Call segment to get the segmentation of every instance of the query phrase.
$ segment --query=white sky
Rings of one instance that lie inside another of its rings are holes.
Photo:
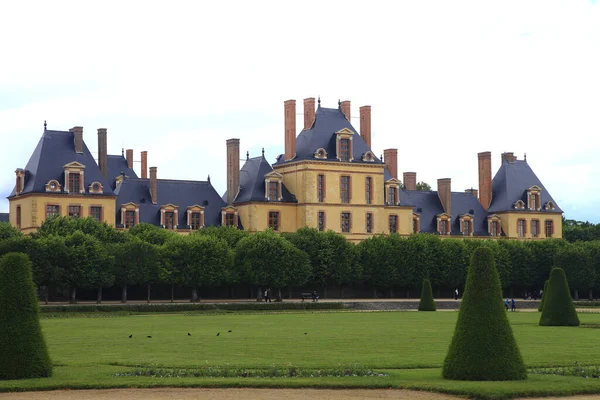
[[[119,154],[122,147],[134,149],[137,161],[141,150],[149,150],[149,166],[157,166],[159,178],[206,179],[208,173],[220,194],[226,189],[225,140],[240,137],[242,153],[257,156],[263,146],[271,163],[283,150],[283,100],[297,99],[297,113],[302,114],[302,98],[320,96],[324,107],[336,107],[338,99],[351,100],[353,117],[358,117],[358,106],[372,105],[373,151],[378,155],[386,148],[398,148],[399,171],[417,171],[417,179],[430,183],[435,190],[437,178],[451,177],[454,191],[477,186],[477,151],[492,151],[493,172],[498,169],[501,151],[513,151],[521,159],[526,151],[529,163],[568,218],[600,222],[600,162],[597,157],[600,128],[600,8],[595,1],[358,1],[199,1],[3,2],[0,12],[0,212],[9,210],[6,198],[14,184],[14,170],[26,164],[43,131],[43,120],[48,120],[48,129],[65,130],[77,125],[84,126],[84,138],[92,153],[97,151],[96,128],[107,127],[109,154]],[[304,120],[299,114],[297,120],[299,131]],[[359,119],[353,118],[354,127],[359,129]]]

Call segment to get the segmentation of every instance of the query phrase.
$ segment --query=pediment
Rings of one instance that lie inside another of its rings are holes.
[[[272,171],[264,175],[265,179],[270,178],[279,179],[280,181],[283,177],[281,174],[275,171]]]
[[[491,219],[498,219],[498,220],[502,218],[500,216],[496,214],[491,214],[493,215],[490,215],[486,218]]]
[[[222,212],[235,212],[238,210],[235,207],[231,206],[226,206],[221,209]]]
[[[161,209],[172,208],[177,209],[180,207],[171,203],[169,203],[165,205],[161,205]]]
[[[390,178],[389,180],[385,181],[385,185],[399,185],[400,183],[400,181],[398,179],[394,178]]]
[[[137,206],[139,205],[133,202],[128,202],[130,203],[123,204],[122,203],[121,208],[131,208],[131,207],[135,208],[139,207]]]
[[[543,190],[539,187],[540,186],[535,185],[531,186],[528,190],[529,191],[539,191]]]
[[[354,133],[353,131],[348,128],[344,128],[336,132],[337,135],[353,135]]]
[[[65,165],[64,164],[64,168],[71,168],[84,169],[85,167],[85,165],[78,162],[76,161],[74,161],[69,163]]]
[[[196,204],[192,205],[187,207],[188,210],[195,209],[203,209],[206,207]]]
[[[444,213],[437,214],[436,217],[439,219],[451,219],[451,216],[447,213],[444,212]]]

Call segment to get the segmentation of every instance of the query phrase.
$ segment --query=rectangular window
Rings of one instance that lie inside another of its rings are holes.
[[[60,215],[60,207],[57,205],[46,205],[46,218],[50,218],[51,217]]]
[[[228,226],[234,226],[234,219],[235,215],[232,213],[226,213],[225,216],[225,225]]]
[[[350,140],[348,139],[341,139],[340,142],[340,160],[343,161],[349,161],[350,159]]]
[[[517,222],[517,229],[518,237],[522,238],[523,237],[525,236],[525,225],[526,221],[523,219],[519,219]]]
[[[391,205],[396,205],[397,203],[397,188],[395,187],[388,187],[388,204]]]
[[[350,213],[346,212],[342,213],[341,214],[341,230],[346,233],[350,232],[350,217],[351,219]]]
[[[274,229],[272,230],[278,231],[279,227],[279,212],[275,212],[271,211],[269,213],[269,221],[268,219],[269,228]]]
[[[440,234],[444,235],[448,234],[449,231],[448,226],[448,221],[446,220],[442,220],[439,222],[440,230]]]
[[[538,194],[532,194],[529,196],[530,200],[530,209],[534,210],[538,208]]]
[[[366,177],[365,184],[365,196],[366,204],[371,204],[372,200],[372,178],[370,177]]]
[[[125,222],[124,224],[125,228],[130,228],[134,226],[135,226],[136,214],[137,213],[133,210],[126,210],[125,213]]]
[[[413,233],[418,233],[419,231],[419,220],[417,218],[413,218]]]
[[[69,178],[69,192],[72,193],[79,193],[80,191],[80,174],[78,173],[70,173],[68,174]]]
[[[498,221],[492,221],[490,225],[490,232],[491,236],[495,237],[500,236],[500,225]]]
[[[317,190],[318,202],[323,202],[325,197],[325,176],[323,175],[318,175],[317,180]]]
[[[552,220],[546,220],[545,223],[545,234],[547,238],[549,238],[553,236],[554,230],[554,225]]]
[[[341,203],[349,203],[350,201],[350,177],[348,176],[341,176],[340,179],[340,193]]]
[[[99,222],[101,222],[102,216],[102,207],[98,206],[91,206],[89,212],[89,216],[95,220]]]
[[[16,181],[16,186],[15,190],[16,194],[20,194],[22,192],[21,181],[21,177],[19,176],[17,176]]]
[[[192,212],[190,216],[190,225],[192,230],[197,230],[202,226],[201,217],[201,213],[199,212]]]
[[[462,229],[461,231],[463,235],[470,235],[471,231],[471,221],[469,220],[463,220],[462,225]]]
[[[279,183],[277,182],[269,182],[269,191],[268,189],[269,200],[273,201],[277,201],[279,198],[278,189]]]
[[[81,206],[75,205],[73,206],[68,206],[68,215],[70,219],[79,218],[81,215]]]
[[[324,231],[325,229],[325,212],[318,212],[318,230],[320,231]]]
[[[16,226],[19,230],[21,227],[21,207],[20,205],[16,207]]]
[[[539,221],[537,220],[531,220],[531,233],[532,237],[538,237],[539,233]]]
[[[366,213],[366,233],[372,233],[373,227],[373,214],[371,213]]]
[[[175,225],[175,216],[174,212],[165,212],[164,215],[164,224],[167,229],[174,229]]]
[[[397,216],[395,215],[390,215],[389,218],[389,232],[392,233],[396,233],[397,231]]]

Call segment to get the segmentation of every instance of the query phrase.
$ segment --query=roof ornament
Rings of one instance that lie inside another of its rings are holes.
[[[527,161],[527,157],[525,152],[524,155],[524,161]]]
[[[210,173],[207,177],[207,180],[209,184],[211,182]]]
[[[124,148],[122,148],[122,155],[124,158],[125,153],[124,155]]]
[[[246,155],[247,157],[246,159],[248,162],[249,158],[249,151],[247,151]]]
[[[48,130],[47,129],[47,123],[45,119],[44,121],[44,131]]]
[[[383,156],[384,155],[380,154],[380,159],[383,163],[384,158],[383,160]]]
[[[338,99],[338,106],[341,110],[341,101],[342,100]]]
[[[320,107],[321,99],[320,98],[320,94],[318,97],[318,107]]]
[[[262,156],[264,159],[264,146],[262,149]]]

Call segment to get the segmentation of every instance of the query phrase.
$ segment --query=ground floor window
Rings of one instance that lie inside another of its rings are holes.
[[[519,219],[517,222],[517,231],[518,237],[522,238],[523,237],[525,236],[525,225],[526,221],[523,219]]]
[[[539,234],[539,221],[537,220],[532,220],[531,223],[531,231],[532,237],[537,237]]]
[[[554,225],[552,220],[546,220],[545,223],[545,236],[549,238],[553,236],[554,230]]]
[[[99,222],[101,222],[102,216],[102,207],[98,206],[91,206],[90,209],[90,217]]]
[[[69,218],[79,218],[81,215],[81,206],[75,205],[71,206],[68,206],[68,214]]]
[[[351,218],[350,213],[346,212],[342,213],[341,214],[341,231],[345,233],[351,232],[350,231],[350,220]]]
[[[52,217],[56,215],[60,215],[60,206],[56,205],[46,205],[46,218],[48,218]]]
[[[320,231],[324,231],[325,227],[325,212],[318,212],[318,230]]]
[[[389,232],[392,233],[396,233],[397,231],[397,216],[395,215],[390,215],[389,218]]]
[[[235,215],[232,213],[226,213],[225,216],[225,225],[228,226],[235,226]]]
[[[272,230],[278,231],[279,229],[279,212],[270,211],[269,214],[268,224],[269,228],[274,229]]]
[[[492,237],[500,236],[500,225],[498,221],[492,221],[490,225],[490,233]]]
[[[366,222],[365,220],[366,228],[366,233],[372,233],[373,227],[373,214],[371,213],[367,213],[366,216]]]

